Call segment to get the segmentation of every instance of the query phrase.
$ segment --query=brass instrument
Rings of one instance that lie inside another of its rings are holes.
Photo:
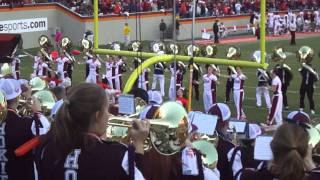
[[[272,61],[277,62],[282,62],[286,60],[287,56],[284,51],[282,47],[276,47],[273,51],[272,55],[271,56]]]
[[[51,114],[50,113],[56,101],[55,97],[51,91],[45,90],[41,90],[36,92],[32,95],[32,96],[36,98],[40,101],[42,113],[47,116]],[[21,97],[19,99],[19,104],[17,110],[20,115],[32,115],[32,111],[30,108],[30,107],[32,104],[33,103],[32,100],[27,100]]]
[[[81,50],[84,54],[90,58],[93,58],[93,54],[92,56],[91,52],[93,48],[93,46],[92,42],[86,39],[82,39],[81,42]]]
[[[195,56],[199,56],[200,54],[200,49],[198,45],[194,45],[190,44],[191,45],[186,45],[184,49],[185,54],[189,56],[193,56],[192,55],[195,57]]]
[[[132,41],[128,46],[128,50],[131,51],[137,52],[142,50],[143,47],[141,42],[139,41]]]
[[[179,45],[173,43],[169,43],[169,45],[168,43],[166,49],[168,54],[175,54],[175,55],[179,54],[180,50],[180,49]]]
[[[201,49],[201,54],[205,57],[210,57],[212,58],[216,56],[218,51],[217,46],[215,45],[208,45],[206,46],[202,46]]]
[[[12,74],[12,69],[11,65],[7,64],[9,63],[4,63],[1,67],[1,73],[0,77],[2,77],[11,76]]]
[[[5,120],[7,113],[7,102],[5,94],[1,91],[0,92],[0,123],[1,123]]]
[[[166,47],[164,43],[160,42],[152,42],[150,45],[150,50],[151,48],[152,52],[157,53],[161,52],[159,51],[165,52],[166,48],[165,50]]]
[[[61,40],[61,44],[60,44],[64,54],[71,62],[75,62],[76,61],[73,55],[70,54],[70,52],[72,48],[72,42],[69,37],[63,37]]]
[[[235,60],[239,59],[241,55],[240,48],[236,46],[230,46],[227,50],[226,55],[227,59],[231,60]],[[232,66],[228,66],[231,70],[234,73],[232,74],[237,74],[237,73],[234,67]]]
[[[158,153],[165,155],[171,155],[177,153],[181,148],[187,138],[188,123],[186,110],[179,103],[175,102],[167,102],[160,106],[158,110],[155,114],[153,119],[150,120],[151,127],[149,135],[150,141],[149,147],[153,146]],[[127,123],[132,123],[133,118],[123,117],[115,117],[117,116],[109,118],[108,126],[114,126],[121,127],[130,128],[133,126]]]
[[[31,85],[31,90],[34,91],[38,91],[43,90],[47,88],[47,84],[46,81],[38,77],[36,77],[32,78],[29,82],[30,87]]]
[[[210,169],[214,169],[216,167],[218,160],[218,154],[214,144],[211,143],[207,141],[203,140],[197,140],[193,142],[192,143],[193,147],[202,153],[202,161],[204,165]]]
[[[46,36],[45,35],[41,35],[38,40],[39,45],[40,47],[40,51],[44,57],[45,56],[49,61],[53,61],[52,57],[51,57],[46,50],[47,49],[48,49],[52,46],[51,43],[50,39]]]
[[[310,66],[314,56],[314,52],[313,49],[307,46],[302,46],[297,52],[297,56],[298,60],[301,64],[301,66],[308,70],[311,73],[316,76],[317,80],[319,80],[319,76],[317,72]]]
[[[119,42],[110,42],[112,43],[107,43],[106,45],[106,49],[111,49],[116,51],[120,51],[122,48],[121,47],[121,43]]]
[[[261,51],[255,51],[252,56],[252,60],[255,62],[260,63],[261,57]],[[257,70],[267,79],[269,79],[269,77],[266,71],[267,70],[265,70],[258,68]]]

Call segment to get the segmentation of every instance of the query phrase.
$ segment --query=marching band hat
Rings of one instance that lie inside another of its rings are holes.
[[[147,91],[141,88],[135,88],[133,89],[128,93],[134,95],[135,98],[138,97],[145,101],[146,102],[148,102],[149,98],[149,95]]]
[[[248,123],[245,129],[245,134],[243,135],[239,135],[239,139],[243,139],[250,140],[255,139],[260,135],[262,134],[262,131],[259,125],[255,124]]]
[[[22,93],[21,86],[20,82],[14,79],[4,79],[0,81],[0,90],[2,90],[3,91],[5,95],[7,100],[11,100],[16,98]]]
[[[290,112],[287,117],[287,120],[289,120],[297,122],[309,124],[311,120],[310,119],[309,115],[306,113],[302,111],[292,111],[294,112]]]
[[[223,103],[217,103],[213,105],[209,110],[208,114],[214,115],[218,116],[218,120],[223,122],[229,120],[229,119],[231,116],[231,112],[228,106],[229,105],[227,105]]]

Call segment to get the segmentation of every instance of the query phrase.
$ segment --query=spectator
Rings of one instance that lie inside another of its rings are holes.
[[[125,25],[123,29],[124,39],[125,45],[127,46],[130,41],[130,34],[131,30],[129,26],[128,27],[128,23],[125,23]]]
[[[166,24],[162,18],[161,21],[161,22],[159,26],[160,32],[160,40],[163,41],[164,41],[165,37],[165,33],[166,29],[167,29]]]
[[[235,5],[235,10],[237,15],[240,15],[240,13],[242,6],[240,2],[238,1]]]
[[[214,43],[219,43],[219,38],[218,34],[219,32],[219,24],[218,26],[219,20],[216,20],[213,26],[214,39]]]

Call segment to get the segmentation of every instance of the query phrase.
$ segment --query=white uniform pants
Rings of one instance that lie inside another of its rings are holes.
[[[208,112],[213,104],[214,103],[213,100],[213,92],[210,90],[211,91],[205,90],[203,92],[203,101],[204,105],[205,113],[209,113]]]
[[[112,77],[107,77],[108,84],[110,88],[114,89],[112,79]]]
[[[237,113],[237,119],[244,119],[246,118],[245,114],[243,110],[243,104],[244,94],[244,90],[234,90],[233,94],[234,96],[234,100]]]
[[[164,88],[165,86],[165,82],[164,75],[154,74],[153,77],[152,89],[155,90],[157,86],[157,81],[159,81],[160,85],[160,91],[163,97],[164,95],[165,97],[165,92]]]
[[[169,98],[170,100],[174,100],[176,95],[176,93],[174,91],[174,87],[176,84],[174,80],[174,77],[171,76],[170,82],[169,93],[168,91]]]
[[[145,81],[140,82],[142,81],[138,81],[138,88],[141,88],[147,91],[147,82]]]
[[[268,124],[271,125],[275,123],[277,126],[281,125],[283,121],[282,116],[283,101],[283,97],[282,94],[277,94],[279,95],[274,95],[272,99],[272,104],[268,117]]]
[[[115,89],[117,90],[121,90],[121,79],[120,81],[121,76],[116,76],[115,79]]]
[[[256,89],[256,104],[259,108],[262,104],[262,100],[261,102],[262,96],[263,94],[266,104],[266,106],[269,110],[271,106],[271,99],[270,101],[269,91],[267,87],[265,86],[258,86]]]
[[[96,74],[88,74],[87,79],[86,77],[86,82],[89,83],[96,83],[97,82],[97,78]]]

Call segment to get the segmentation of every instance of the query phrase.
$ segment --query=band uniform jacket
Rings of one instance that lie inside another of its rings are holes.
[[[125,153],[129,152],[126,146],[117,142],[104,141],[93,137],[89,137],[87,141],[90,141],[90,147],[85,148],[81,145],[77,147],[71,152],[63,158],[57,157],[56,152],[59,151],[55,146],[50,140],[42,145],[38,150],[37,156],[38,168],[38,173],[41,180],[62,180],[67,179],[90,180],[105,180],[109,179],[116,180],[129,180],[130,178],[126,171],[124,169],[122,165]],[[132,153],[134,154],[134,162],[136,162],[138,167],[140,165],[139,160],[135,161],[135,159],[139,159],[140,155]]]
[[[0,162],[1,164],[0,179],[19,180],[34,180],[34,157],[32,151],[28,153],[21,157],[17,157],[14,153],[15,149],[34,137],[32,133],[31,128],[32,122],[34,117],[22,117],[17,114],[14,110],[8,108],[8,112],[5,120],[0,124],[1,150],[0,148],[1,154]]]
[[[276,74],[278,75],[283,85],[284,86],[288,86],[290,85],[290,81],[293,79],[293,75],[290,69],[289,68],[288,66],[287,68],[285,64],[281,65],[279,64],[275,66],[277,70]]]

